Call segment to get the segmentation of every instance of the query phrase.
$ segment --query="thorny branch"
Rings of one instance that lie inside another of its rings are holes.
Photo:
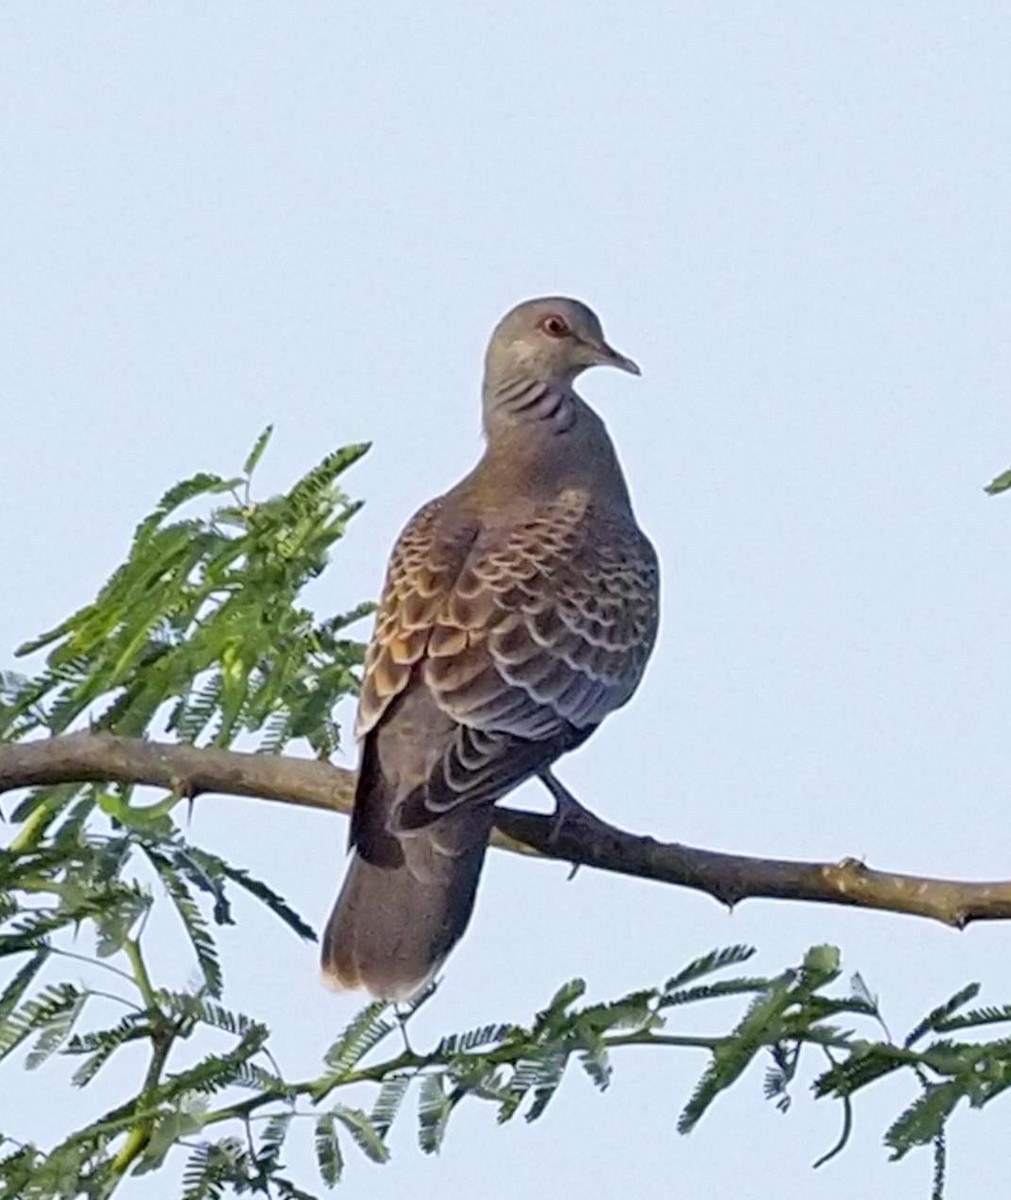
[[[711,851],[629,833],[577,806],[567,812],[559,830],[554,818],[501,807],[497,811],[493,845],[513,851],[689,888],[709,894],[728,906],[750,897],[811,901],[876,909],[932,918],[961,929],[972,920],[1011,919],[1011,881],[956,881],[877,871],[850,857],[832,864],[758,858]],[[344,813],[351,811],[354,772],[320,761],[194,747],[105,734],[76,733],[43,740],[0,746],[0,794],[17,788],[88,782],[158,786],[190,799],[206,793],[237,795]]]

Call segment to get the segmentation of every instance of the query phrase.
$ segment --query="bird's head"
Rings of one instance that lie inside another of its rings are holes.
[[[600,365],[613,366],[636,375],[641,373],[637,364],[609,346],[604,337],[600,321],[593,311],[578,300],[562,297],[546,297],[525,301],[508,312],[494,330],[486,356],[486,387],[514,380],[520,377],[567,389],[579,374],[590,367]]]

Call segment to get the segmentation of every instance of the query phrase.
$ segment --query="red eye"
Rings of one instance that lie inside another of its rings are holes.
[[[552,314],[544,318],[541,323],[542,329],[550,336],[556,338],[560,338],[568,335],[570,331],[568,325],[560,316]]]

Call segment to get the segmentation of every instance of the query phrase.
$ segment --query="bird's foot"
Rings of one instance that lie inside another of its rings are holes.
[[[549,768],[540,773],[539,777],[554,798],[556,806],[548,839],[549,844],[554,845],[557,841],[566,822],[581,816],[589,816],[589,812],[553,774]]]

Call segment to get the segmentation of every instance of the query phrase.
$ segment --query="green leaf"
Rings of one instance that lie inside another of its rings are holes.
[[[605,1032],[629,1029],[650,1029],[663,1024],[663,1019],[657,1013],[660,998],[654,990],[632,993],[616,1001],[588,1006],[576,1015],[575,1030],[577,1036],[594,1038]]]
[[[532,1105],[525,1115],[528,1122],[537,1118],[544,1110],[560,1084],[568,1058],[568,1051],[556,1046],[531,1057],[522,1059],[516,1064],[511,1077],[505,1085],[504,1096],[500,1104],[497,1119],[500,1124],[510,1120],[517,1112],[529,1094],[533,1096]]]
[[[658,1007],[664,1009],[696,1002],[700,1000],[755,993],[764,993],[771,985],[772,981],[766,977],[741,977],[733,980],[719,980],[715,982],[671,991],[665,991],[661,996]]]
[[[780,1040],[780,1023],[782,1015],[791,1000],[790,988],[796,977],[795,973],[787,971],[772,984],[766,994],[755,997],[744,1017],[726,1041],[715,1050],[711,1061],[700,1078],[692,1095],[682,1111],[678,1121],[678,1131],[684,1135],[693,1129],[720,1092],[726,1090],[744,1071],[763,1045],[774,1044]]]
[[[892,1160],[901,1159],[911,1148],[933,1142],[942,1134],[947,1120],[958,1103],[967,1094],[963,1081],[950,1080],[942,1083],[927,1085],[922,1094],[893,1123],[885,1134],[885,1143],[892,1149]]]
[[[902,1068],[903,1063],[888,1051],[891,1047],[884,1046],[878,1047],[871,1043],[853,1042],[849,1058],[835,1064],[816,1078],[812,1086],[815,1096],[848,1097],[873,1082]]]
[[[452,1111],[452,1104],[444,1089],[442,1076],[437,1074],[423,1076],[419,1092],[419,1126],[418,1139],[421,1150],[426,1154],[438,1153],[443,1141],[447,1124]]]
[[[69,1055],[88,1054],[89,1056],[71,1076],[75,1086],[84,1087],[92,1080],[118,1047],[130,1041],[145,1040],[152,1036],[153,1031],[148,1013],[131,1013],[125,1017],[114,1027],[73,1036],[64,1048],[64,1053]]]
[[[567,1010],[585,993],[586,987],[585,981],[577,978],[569,981],[561,986],[555,994],[546,1009],[538,1013],[535,1019],[534,1032],[541,1037],[549,1037],[555,1034],[567,1018]]]
[[[387,1002],[382,1000],[373,1002],[360,1011],[324,1055],[324,1062],[331,1074],[339,1078],[348,1073],[362,1058],[391,1032],[395,1025],[382,1017],[389,1007]]]
[[[578,1058],[583,1068],[596,1087],[603,1092],[609,1086],[613,1072],[606,1046],[602,1039],[595,1039],[579,1051]]]
[[[769,1047],[773,1062],[773,1066],[767,1069],[762,1091],[766,1099],[774,1101],[779,1112],[787,1112],[791,1102],[788,1088],[794,1077],[799,1057],[800,1045],[791,1053],[784,1044],[780,1043]]]
[[[203,1143],[196,1148],[186,1163],[183,1179],[183,1200],[222,1200],[225,1194],[223,1188],[226,1183],[248,1183],[255,1177],[242,1143],[236,1138],[228,1137],[216,1143]]]
[[[38,1033],[40,1042],[50,1030],[55,1043],[51,1049],[57,1048],[67,1034],[80,1012],[87,995],[68,982],[47,986],[35,997],[24,1002],[20,1009],[10,1014],[0,1027],[0,1060],[8,1055],[27,1038]],[[48,1041],[42,1044],[42,1057],[49,1056],[45,1051]],[[38,1045],[33,1054],[41,1052]]]
[[[191,847],[190,852],[196,860],[212,865],[224,876],[264,903],[274,914],[306,941],[316,942],[316,931],[277,893],[266,884],[252,876],[247,870],[233,866],[226,861],[205,851]]]
[[[121,950],[137,923],[151,908],[152,900],[150,896],[145,894],[136,894],[132,896],[124,896],[119,904],[109,910],[93,917],[96,933],[96,953],[100,959],[110,957]]]
[[[715,972],[745,962],[756,953],[754,947],[738,944],[725,948],[716,950],[691,962],[678,973],[667,980],[662,989],[664,993],[672,993],[688,984]]]
[[[339,1104],[333,1107],[331,1111],[334,1118],[348,1130],[359,1147],[372,1161],[379,1163],[387,1162],[389,1155],[389,1151],[380,1132],[362,1110]]]
[[[317,1118],[315,1129],[314,1145],[321,1177],[325,1185],[332,1188],[339,1184],[343,1171],[343,1159],[340,1148],[334,1116],[330,1113],[324,1113]]]
[[[1000,1006],[986,1006],[948,1017],[940,1017],[935,1020],[933,1027],[937,1032],[949,1032],[1011,1021],[1011,1004]]]
[[[218,1092],[241,1079],[250,1059],[262,1050],[269,1033],[265,1025],[254,1023],[233,1049],[225,1054],[208,1054],[193,1066],[166,1076],[164,1081],[153,1093],[152,1100],[159,1102],[167,1100],[173,1101],[190,1092],[196,1092],[207,1095]]]
[[[444,1059],[453,1055],[466,1053],[486,1045],[500,1042],[508,1036],[519,1031],[517,1026],[502,1024],[487,1024],[460,1034],[448,1035],[440,1040],[433,1054],[435,1059]]]
[[[18,971],[9,982],[0,996],[0,1045],[2,1045],[4,1036],[3,1031],[10,1016],[48,958],[49,950],[45,948],[37,951]]]
[[[267,1173],[274,1173],[279,1165],[282,1150],[292,1123],[296,1115],[293,1109],[272,1114],[263,1125],[256,1154],[256,1160],[261,1169]]]
[[[993,495],[999,494],[1011,488],[1011,469],[1008,469],[999,475],[987,485],[984,489],[986,493]]]
[[[242,1038],[259,1024],[244,1013],[229,1010],[199,994],[195,995],[188,993],[172,993],[163,991],[159,995],[159,1001],[173,1014],[187,1018],[194,1023],[200,1023]]]
[[[165,854],[149,845],[144,844],[143,848],[159,876],[181,919],[192,945],[208,992],[215,998],[220,997],[223,981],[217,949],[206,922],[176,867]]]
[[[248,477],[252,475],[269,443],[274,431],[274,424],[268,424],[258,437],[243,465],[243,474]]]
[[[928,1033],[939,1031],[940,1027],[951,1018],[954,1013],[978,995],[981,986],[977,983],[970,983],[958,991],[942,1004],[931,1011],[913,1028],[904,1041],[904,1047],[910,1048]]]
[[[404,1072],[385,1076],[382,1081],[378,1095],[374,1103],[370,1116],[370,1120],[384,1141],[398,1113],[411,1082],[411,1076]]]
[[[568,1060],[568,1052],[558,1049],[546,1055],[540,1062],[534,1087],[532,1102],[524,1117],[528,1124],[541,1116],[560,1085]]]
[[[204,1109],[195,1107],[176,1109],[159,1116],[150,1135],[142,1156],[132,1170],[132,1174],[137,1176],[154,1171],[161,1167],[169,1151],[185,1138],[190,1137],[204,1128]]]

